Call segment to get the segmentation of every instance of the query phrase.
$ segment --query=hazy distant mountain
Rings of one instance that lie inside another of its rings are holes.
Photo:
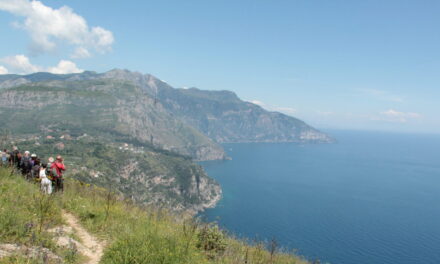
[[[302,121],[278,112],[270,112],[254,104],[240,100],[233,92],[227,91],[205,91],[194,88],[188,89],[180,89],[166,88],[159,90],[158,96],[165,108],[192,126],[195,127],[208,136],[218,142],[322,142],[331,142],[332,140],[329,136],[311,127]]]
[[[0,87],[10,87],[20,84],[46,80],[62,80],[69,81],[101,79],[114,80],[122,80],[130,82],[140,87],[155,100],[155,104],[160,104],[164,110],[198,130],[218,143],[229,142],[312,142],[322,143],[333,142],[332,138],[308,125],[299,119],[276,112],[270,112],[254,104],[240,100],[232,91],[205,91],[194,88],[188,89],[177,89],[151,75],[125,70],[116,69],[100,74],[93,72],[86,72],[79,74],[60,75],[45,73],[38,73],[26,76],[12,75],[6,75],[0,76]]]
[[[317,130],[298,119],[281,113],[268,111],[254,104],[240,100],[235,93],[228,91],[210,91],[193,88],[189,89],[176,89],[151,75],[132,72],[125,70],[113,70],[98,76],[101,78],[113,78],[133,81],[154,97],[171,113],[219,143],[230,142],[309,142],[326,143],[334,141],[331,137]]]

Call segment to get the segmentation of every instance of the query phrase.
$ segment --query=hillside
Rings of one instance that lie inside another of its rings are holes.
[[[153,145],[159,148],[169,150],[201,160],[222,159],[226,156],[221,148],[206,136],[167,113],[164,109],[138,87],[129,82],[113,80],[93,80],[91,81],[54,81],[31,83],[10,88],[0,90],[0,119],[5,122],[3,127],[12,131],[16,134],[27,134],[46,133],[55,130],[63,130],[69,133],[81,134],[85,133],[102,139],[114,141],[133,140]]]
[[[36,184],[25,181],[21,176],[11,173],[9,169],[0,168],[0,264],[37,264],[41,263],[52,264],[58,263],[87,264],[159,263],[168,264],[188,263],[197,264],[268,263],[279,264],[289,263],[306,264],[307,262],[292,254],[282,253],[273,242],[267,251],[262,242],[251,245],[226,235],[213,224],[206,224],[182,214],[175,215],[150,207],[139,207],[108,190],[71,180],[67,180],[64,194],[44,195],[39,192]]]
[[[67,167],[66,177],[73,178],[110,189],[139,204],[151,205],[179,212],[185,211],[193,214],[206,208],[214,206],[221,197],[221,189],[218,183],[207,176],[203,169],[188,158],[171,152],[152,148],[147,146],[137,148],[133,145],[102,143],[89,136],[76,138],[63,139],[58,138],[49,139],[38,137],[24,141],[16,142],[19,149],[30,150],[44,160],[56,153],[61,155],[65,158]]]

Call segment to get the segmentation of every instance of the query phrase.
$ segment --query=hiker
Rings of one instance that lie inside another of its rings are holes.
[[[62,156],[58,155],[54,163],[52,163],[50,168],[51,170],[52,176],[54,177],[55,185],[55,192],[62,191],[63,191],[63,172],[66,170],[65,165],[64,165]]]
[[[23,157],[21,158],[20,165],[21,170],[23,175],[29,180],[30,178],[30,172],[32,167],[30,153],[29,151],[25,151]]]
[[[44,194],[51,194],[52,192],[52,182],[48,179],[46,174],[47,166],[47,165],[43,163],[40,167],[39,170],[39,175],[41,190]]]
[[[15,166],[17,170],[20,170],[20,167],[22,155],[21,154],[17,147],[18,146],[13,146],[13,149],[11,153],[9,154],[11,155],[10,162],[10,166],[13,167]]]
[[[52,157],[49,157],[48,160],[47,166],[47,170],[50,171],[51,166],[54,162],[56,160]]]
[[[31,169],[31,179],[36,180],[39,178],[40,168],[40,160],[35,156],[37,155],[33,154],[35,159],[32,159],[31,162],[32,163],[34,164]],[[31,156],[32,158],[32,155]]]
[[[8,166],[9,160],[9,151],[8,153],[7,149],[2,150],[4,151],[0,151],[0,158],[1,158],[0,162],[0,166],[4,167]]]
[[[46,174],[49,180],[53,181],[52,182],[53,190],[55,187],[56,183],[55,178],[52,172],[51,168],[53,163],[54,163],[55,159],[53,157],[49,157],[48,160],[46,172]]]
[[[35,165],[37,157],[37,154],[33,153],[32,155],[31,153],[31,162],[30,160],[31,163],[32,168],[34,165]]]

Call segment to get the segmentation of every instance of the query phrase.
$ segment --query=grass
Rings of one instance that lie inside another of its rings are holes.
[[[28,248],[46,248],[58,255],[65,258],[72,253],[66,248],[61,248],[55,245],[52,233],[48,232],[49,228],[63,224],[61,214],[61,208],[58,204],[58,200],[61,196],[46,196],[42,194],[37,186],[24,180],[21,176],[14,174],[8,169],[0,168],[0,244],[16,244]],[[42,255],[31,259],[24,258],[20,256],[13,256],[1,259],[0,264],[7,263],[27,263],[31,264],[42,263],[51,263],[49,262],[43,262],[46,256]],[[66,263],[77,263],[73,261],[66,261]]]
[[[48,199],[42,198],[35,184],[27,182],[17,175],[11,175],[9,170],[0,169],[0,213],[0,243],[21,243],[31,246],[41,245],[60,255],[65,259],[69,259],[69,252],[63,252],[53,244],[51,234],[47,233],[47,228],[62,224],[61,209],[67,210],[77,216],[84,227],[90,232],[106,241],[107,246],[100,264],[139,264],[143,263],[160,264],[175,264],[179,263],[198,264],[233,264],[237,263],[260,264],[302,264],[309,263],[297,256],[279,251],[276,246],[271,248],[261,243],[250,244],[227,235],[214,224],[206,224],[186,215],[177,215],[150,207],[142,207],[124,199],[111,191],[92,185],[73,180],[66,181],[64,194],[52,196]],[[18,256],[6,260],[0,260],[0,264],[7,263],[41,263],[39,262],[28,262]],[[73,258],[72,263],[80,263],[80,258]]]

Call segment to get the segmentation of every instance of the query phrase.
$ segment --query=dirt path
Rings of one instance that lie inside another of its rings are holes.
[[[82,254],[88,258],[87,264],[98,264],[100,261],[103,254],[104,244],[91,234],[82,227],[77,218],[73,215],[65,211],[62,212],[63,217],[69,226],[75,230],[75,234],[79,237],[83,246],[78,248],[81,254]]]

